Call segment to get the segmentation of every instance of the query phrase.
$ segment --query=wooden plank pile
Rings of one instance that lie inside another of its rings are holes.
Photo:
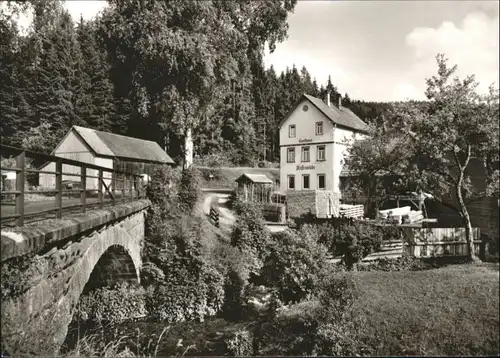
[[[382,210],[378,211],[378,216],[381,221],[385,223],[401,225],[402,224],[409,224],[421,222],[424,218],[423,213],[421,210],[416,211],[412,210],[410,206],[403,206],[405,207]]]
[[[340,216],[356,218],[362,218],[364,215],[364,206],[362,205],[356,205],[340,204],[340,210],[339,208]]]

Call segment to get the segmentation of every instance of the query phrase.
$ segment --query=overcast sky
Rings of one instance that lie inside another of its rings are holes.
[[[435,56],[439,52],[445,53],[452,63],[459,65],[459,75],[474,74],[484,90],[493,82],[499,83],[499,1],[322,1],[300,0],[296,6],[294,13],[289,16],[289,38],[278,46],[274,54],[266,54],[265,61],[266,66],[273,65],[278,72],[295,64],[300,69],[304,64],[320,85],[326,83],[329,74],[341,93],[348,92],[351,98],[377,101],[413,99],[424,99],[425,79],[436,72]],[[66,6],[74,18],[78,19],[81,13],[85,19],[91,18],[107,4],[102,1],[67,1]]]

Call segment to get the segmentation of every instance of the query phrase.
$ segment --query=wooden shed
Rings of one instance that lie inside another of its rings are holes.
[[[116,170],[151,175],[156,166],[175,164],[166,152],[155,142],[77,126],[73,126],[52,153],[52,155],[88,163]],[[39,185],[44,188],[55,188],[55,174],[40,174]],[[63,165],[63,173],[79,174],[81,168],[69,165]],[[97,178],[87,178],[87,189],[98,189],[98,184]],[[40,169],[46,171],[55,171],[55,163],[51,162],[43,165]],[[105,171],[104,175],[107,186],[111,181],[111,173]],[[63,176],[62,181],[70,181],[77,180],[75,176]],[[96,170],[87,170],[87,176],[97,176]]]
[[[246,201],[253,201],[257,202],[270,203],[273,190],[273,181],[263,174],[252,174],[244,173],[239,177],[235,180],[238,184],[238,188],[243,194]]]

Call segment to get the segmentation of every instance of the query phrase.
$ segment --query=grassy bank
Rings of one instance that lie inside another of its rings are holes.
[[[483,355],[498,354],[499,350],[499,277],[498,264],[484,264],[482,265],[460,265],[425,271],[387,272],[354,272],[350,274],[358,281],[361,296],[356,303],[356,311],[365,322],[359,336],[373,349],[373,355]]]
[[[279,169],[275,168],[260,168],[238,167],[219,167],[215,168],[209,167],[196,167],[201,173],[201,184],[202,188],[224,189],[227,188],[236,188],[237,185],[235,181],[238,177],[244,173],[257,174],[263,174],[265,175],[274,182],[279,179]]]

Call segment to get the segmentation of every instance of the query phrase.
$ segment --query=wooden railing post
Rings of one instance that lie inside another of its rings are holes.
[[[121,187],[122,195],[122,202],[125,202],[125,194],[126,190],[125,192],[126,180],[126,175],[124,174],[122,174],[122,189]]]
[[[142,195],[142,190],[141,190],[143,182],[142,184],[142,181],[141,176],[137,176],[136,179],[136,186],[137,194],[138,198],[142,198],[143,194]]]
[[[101,169],[99,169],[98,176],[98,192],[99,204],[99,208],[103,208],[103,170]]]
[[[138,188],[138,179],[137,175],[132,176],[134,177],[134,184],[133,182],[134,187],[134,191],[137,199],[138,199],[140,198],[140,194]]]
[[[129,195],[131,200],[135,199],[134,198],[134,178],[133,174],[130,174],[129,177]]]
[[[62,216],[62,196],[63,192],[62,179],[62,160],[58,159],[56,162],[56,191],[57,189],[56,198],[56,202],[55,204],[57,209],[56,214],[56,218],[61,218]]]
[[[16,215],[20,215],[16,219],[16,226],[23,226],[24,222],[24,203],[25,181],[25,152],[23,151],[17,156],[16,160],[16,164],[17,168],[22,169],[16,173],[16,191],[19,191],[16,195]]]
[[[111,190],[112,188],[113,204],[117,203],[116,202],[116,182],[117,184],[116,176],[117,174],[114,170],[112,173],[112,184],[111,182],[112,187]]]
[[[80,185],[82,192],[81,190],[80,196],[81,212],[85,213],[86,209],[86,167],[87,166],[83,165],[81,167],[81,185]]]

